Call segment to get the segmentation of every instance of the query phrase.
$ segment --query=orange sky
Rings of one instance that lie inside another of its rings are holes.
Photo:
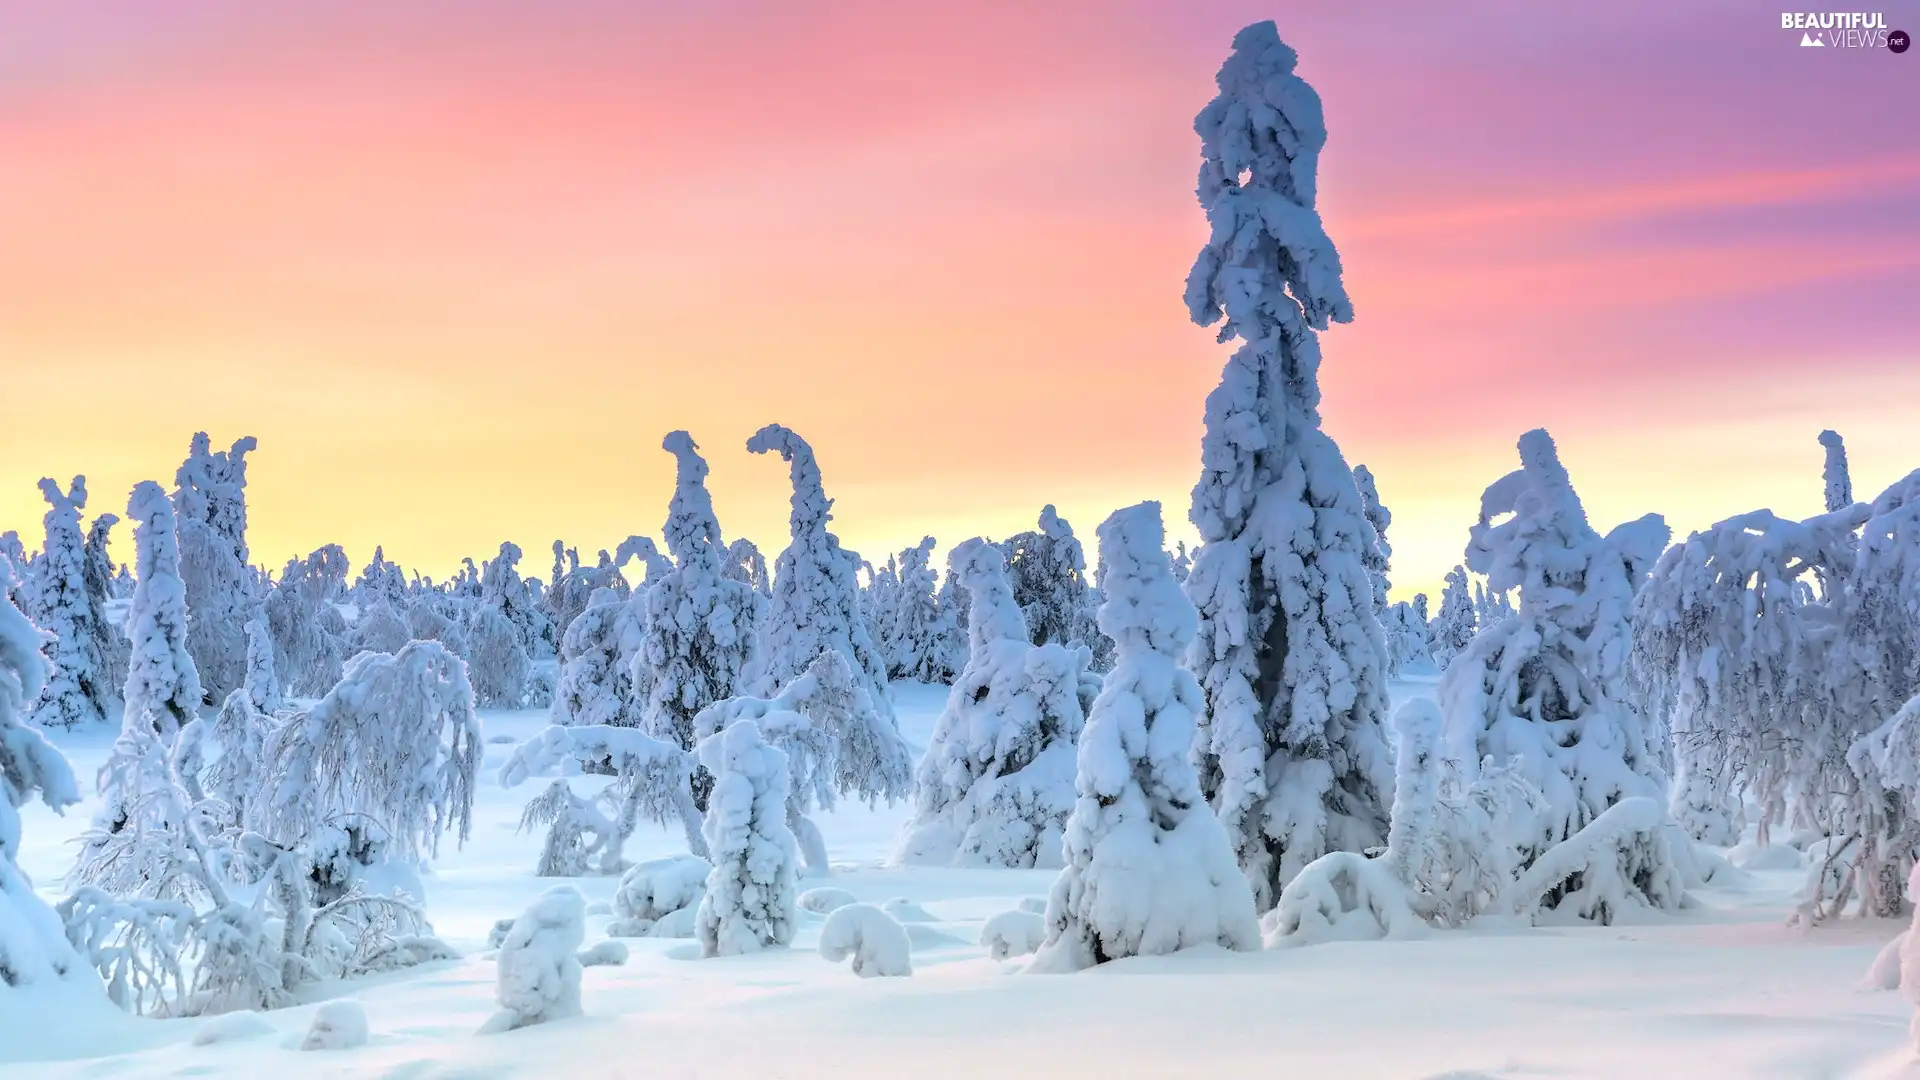
[[[0,430],[0,526],[39,536],[38,477],[88,474],[98,508],[120,511],[135,480],[170,477],[194,430],[259,436],[251,489],[254,558],[273,563],[333,540],[361,563],[374,545],[436,577],[511,537],[543,573],[555,536],[591,552],[662,521],[672,468],[659,436],[685,426],[709,453],[722,527],[775,551],[784,543],[786,470],[742,448],[761,423],[784,422],[816,443],[844,541],[871,556],[931,533],[947,543],[1026,528],[1049,500],[1086,536],[1115,505],[1159,497],[1178,537],[1197,463],[1200,409],[1223,355],[1183,314],[1180,283],[1206,230],[1191,190],[1198,149],[1189,124],[1238,25],[1273,16],[1325,99],[1331,132],[1320,197],[1359,315],[1325,336],[1325,417],[1352,461],[1369,464],[1392,511],[1397,590],[1430,589],[1457,558],[1481,487],[1511,467],[1518,432],[1548,425],[1599,527],[1657,509],[1683,530],[1750,507],[1817,511],[1820,427],[1847,435],[1863,494],[1920,464],[1909,433],[1920,398],[1920,136],[1889,128],[1886,103],[1914,93],[1920,62],[1886,53],[1798,52],[1771,16],[1734,3],[1665,2],[1548,18],[1505,0],[1443,15],[1404,2],[1362,22],[1337,4],[462,3],[0,2],[0,370],[10,408]]]

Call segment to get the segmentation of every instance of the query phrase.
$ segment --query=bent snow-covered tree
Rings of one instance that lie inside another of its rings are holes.
[[[895,721],[887,687],[887,666],[861,616],[856,572],[859,562],[828,529],[832,501],[825,496],[820,469],[811,446],[794,432],[776,423],[761,428],[746,444],[751,453],[777,452],[788,463],[792,485],[789,546],[776,558],[772,601],[759,629],[758,654],[742,677],[742,691],[757,697],[768,698],[808,668],[824,650],[842,654],[865,702],[856,701],[856,708],[871,708],[890,729]]]
[[[1006,579],[1001,549],[977,537],[960,544],[949,555],[949,572],[970,592],[968,660],[955,681],[915,775],[915,805],[896,856],[901,863],[1023,867],[1062,866],[1061,836],[1074,803],[1075,744],[1099,678],[1087,674],[1088,652],[1056,644],[1033,646]]]
[[[1523,860],[1529,867],[1624,799],[1665,800],[1666,780],[1658,744],[1637,710],[1626,667],[1631,643],[1630,617],[1636,588],[1669,536],[1658,514],[1624,524],[1603,538],[1592,529],[1548,433],[1534,429],[1518,440],[1522,468],[1491,485],[1483,495],[1480,518],[1471,533],[1466,562],[1498,591],[1519,590],[1517,615],[1483,630],[1449,667],[1439,687],[1453,759],[1464,762],[1519,760],[1523,777],[1541,793],[1545,806]],[[1581,919],[1609,922],[1628,904],[1671,910],[1684,898],[1680,874],[1663,832],[1657,829],[1606,834],[1619,865],[1573,872],[1547,889],[1541,907],[1562,909]]]
[[[39,726],[68,728],[104,722],[117,689],[108,682],[109,629],[97,593],[89,587],[87,541],[80,528],[80,512],[87,504],[85,477],[75,477],[69,490],[64,493],[53,479],[42,479],[39,486],[50,507],[45,517],[45,545],[36,566],[38,580],[37,597],[41,627],[54,635],[48,655],[54,667],[34,716]]]
[[[34,891],[33,884],[16,864],[22,841],[19,807],[35,796],[56,813],[80,801],[75,779],[65,757],[37,731],[26,725],[26,710],[41,694],[48,668],[41,651],[46,638],[13,603],[17,581],[11,561],[0,556],[0,1009],[5,1009],[7,992],[80,975],[86,970],[67,938],[59,918]]]
[[[706,891],[696,914],[696,934],[704,957],[736,955],[791,943],[797,915],[795,840],[785,825],[790,778],[785,754],[763,740],[756,722],[741,719],[699,743],[701,762],[716,778],[702,831],[713,861]]]
[[[1201,474],[1189,514],[1203,539],[1185,586],[1199,613],[1199,631],[1187,659],[1208,700],[1197,742],[1203,788],[1226,827],[1262,909],[1297,870],[1329,850],[1363,851],[1384,841],[1393,764],[1381,727],[1387,708],[1385,637],[1373,610],[1375,589],[1365,561],[1374,539],[1356,484],[1336,444],[1320,429],[1317,331],[1352,318],[1338,256],[1315,211],[1317,158],[1327,138],[1317,93],[1294,73],[1296,54],[1278,38],[1273,22],[1260,22],[1241,30],[1217,79],[1219,94],[1195,118],[1203,156],[1197,191],[1212,230],[1187,279],[1186,304],[1196,324],[1221,323],[1219,341],[1241,341],[1206,403]]]
[[[1035,966],[1042,969],[1074,969],[1132,955],[1165,953],[1201,944],[1251,951],[1261,944],[1252,895],[1224,829],[1202,799],[1196,771],[1189,757],[1195,718],[1205,703],[1198,684],[1178,663],[1194,634],[1195,614],[1171,574],[1158,502],[1117,510],[1098,530],[1104,602],[1099,610],[1100,629],[1116,643],[1116,661],[1088,715],[1078,745],[1077,797],[1064,834],[1065,867],[1053,886],[1047,907],[1047,937]]]

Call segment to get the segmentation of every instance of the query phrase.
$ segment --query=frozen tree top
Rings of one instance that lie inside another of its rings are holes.
[[[1105,601],[1098,613],[1099,628],[1121,648],[1138,644],[1172,656],[1182,655],[1196,633],[1196,612],[1171,574],[1170,562],[1164,550],[1164,530],[1159,502],[1149,501],[1114,512],[1097,530]]]
[[[677,563],[685,563],[691,555],[702,550],[715,553],[724,548],[721,533],[705,483],[710,468],[689,433],[682,430],[669,433],[663,440],[662,448],[675,456],[677,464],[676,486],[663,532],[670,554]]]
[[[816,528],[822,528],[830,517],[831,500],[825,497],[822,476],[813,449],[806,440],[791,430],[779,424],[769,424],[757,431],[747,443],[747,449],[754,454],[777,452],[789,463],[792,487],[790,524],[793,535],[797,536]]]

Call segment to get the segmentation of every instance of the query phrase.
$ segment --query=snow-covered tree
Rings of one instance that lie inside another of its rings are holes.
[[[949,572],[969,591],[969,658],[955,681],[915,775],[915,805],[896,856],[903,863],[1036,867],[1062,866],[1061,836],[1074,802],[1075,744],[1099,678],[1087,674],[1088,653],[1057,644],[1032,646],[1019,607],[1006,580],[1001,549],[977,537],[958,545],[949,555]]]
[[[900,553],[899,593],[893,607],[893,622],[885,629],[887,673],[893,679],[912,679],[919,682],[938,682],[947,670],[939,652],[940,606],[935,590],[936,578],[933,568],[933,537],[929,536]]]
[[[840,652],[869,706],[890,729],[895,721],[888,691],[886,664],[861,618],[856,572],[859,560],[841,547],[838,538],[828,530],[832,502],[824,494],[820,469],[810,444],[789,429],[775,424],[761,428],[746,445],[751,453],[778,453],[788,463],[792,485],[789,546],[776,559],[773,598],[759,629],[758,655],[742,676],[742,690],[756,697],[771,697],[789,681],[804,673],[822,651]]]
[[[530,657],[535,657],[551,650],[551,625],[541,605],[517,570],[522,554],[521,548],[510,542],[503,542],[495,558],[486,562],[480,572],[480,607],[493,610],[512,626],[522,649]]]
[[[637,726],[637,717],[632,716],[631,672],[623,661],[622,622],[629,614],[629,602],[610,587],[596,588],[587,606],[570,621],[561,646],[561,673],[550,715],[554,724]]]
[[[751,540],[741,537],[734,540],[727,550],[726,567],[726,577],[747,584],[763,597],[770,599],[772,595],[772,586],[767,563],[761,552]]]
[[[795,840],[786,825],[790,778],[785,755],[762,739],[757,723],[741,719],[699,743],[701,762],[716,777],[703,828],[713,867],[695,920],[703,957],[736,955],[789,944],[795,930],[797,893]]]
[[[960,585],[956,576],[950,572],[943,575],[935,597],[935,619],[929,661],[932,682],[951,684],[965,666],[969,654],[968,593]]]
[[[1426,617],[1409,602],[1402,601],[1389,606],[1384,626],[1386,633],[1391,670],[1398,674],[1432,671],[1435,666],[1430,652],[1428,623]]]
[[[12,597],[18,581],[10,561],[0,556],[0,1008],[4,1008],[7,991],[74,977],[84,970],[55,913],[36,894],[32,883],[16,863],[22,845],[19,807],[35,796],[57,814],[80,800],[77,786],[67,759],[39,733],[26,725],[26,711],[40,696],[49,668],[41,652],[48,638],[15,606]]]
[[[348,653],[367,651],[394,653],[412,639],[408,624],[396,611],[392,602],[384,594],[372,590],[367,601],[361,608],[348,636]]]
[[[575,860],[604,873],[622,870],[624,845],[641,820],[684,825],[691,853],[705,858],[706,849],[690,784],[694,761],[690,753],[635,729],[602,725],[562,727],[554,724],[516,748],[499,773],[502,786],[511,787],[556,768],[589,771],[616,777],[594,801],[594,809],[605,824],[580,811],[567,820],[557,815],[557,801],[536,809],[530,803],[522,826],[549,825],[548,847],[570,846],[553,835],[582,827],[593,835],[576,837]]]
[[[244,688],[252,705],[257,711],[270,714],[278,711],[283,703],[280,683],[277,672],[272,635],[264,603],[246,623],[248,642]]]
[[[1206,943],[1248,951],[1261,945],[1252,895],[1224,829],[1205,804],[1190,754],[1195,718],[1205,704],[1198,683],[1179,663],[1195,632],[1195,612],[1171,574],[1158,502],[1115,511],[1098,530],[1104,602],[1099,611],[1100,628],[1116,644],[1116,661],[1087,717],[1078,745],[1077,797],[1064,836],[1065,867],[1053,887],[1047,906],[1047,935],[1036,968],[1075,969],[1132,955],[1159,954]]]
[[[823,959],[836,963],[851,958],[851,970],[859,977],[903,977],[911,975],[911,938],[905,928],[883,909],[865,903],[851,903],[835,909],[823,925],[818,950]]]
[[[393,654],[361,652],[346,664],[341,681],[309,709],[293,713],[266,736],[261,755],[260,794],[248,803],[248,827],[284,847],[308,847],[322,832],[363,830],[381,852],[407,863],[435,854],[443,833],[452,831],[461,843],[468,837],[482,739],[465,665],[437,643],[415,641]],[[360,870],[344,864],[336,871],[349,879]]]
[[[1335,443],[1320,429],[1317,330],[1352,318],[1337,256],[1315,209],[1317,157],[1327,137],[1318,95],[1294,73],[1296,53],[1280,41],[1272,22],[1242,29],[1217,79],[1220,93],[1195,118],[1203,155],[1198,192],[1212,231],[1187,280],[1186,303],[1196,324],[1222,323],[1219,340],[1241,342],[1207,401],[1201,475],[1189,514],[1203,541],[1185,586],[1199,613],[1199,632],[1187,660],[1208,698],[1197,743],[1203,787],[1228,830],[1260,907],[1266,908],[1297,869],[1330,850],[1363,851],[1384,841],[1393,771],[1381,726],[1387,707],[1384,634],[1373,612],[1374,587],[1365,561],[1374,539],[1354,479]]]
[[[1439,610],[1429,632],[1430,646],[1436,666],[1444,671],[1454,658],[1464,651],[1477,631],[1478,625],[1467,573],[1463,566],[1457,566],[1448,572]]]
[[[1385,627],[1388,623],[1391,558],[1391,550],[1386,531],[1391,522],[1391,513],[1381,502],[1374,477],[1369,469],[1363,464],[1354,466],[1353,473],[1362,504],[1363,513],[1374,533],[1374,548],[1370,551],[1363,551],[1363,559],[1374,585],[1374,613]],[[1389,649],[1389,675],[1396,675],[1399,670]]]
[[[1841,510],[1853,504],[1854,500],[1848,461],[1842,437],[1835,431],[1823,430],[1817,438],[1824,450],[1826,456],[1823,470],[1825,510],[1830,513]]]
[[[210,699],[218,702],[244,682],[246,643],[244,627],[254,605],[246,532],[246,455],[257,447],[251,435],[235,441],[228,451],[212,451],[207,433],[195,434],[188,455],[176,473],[175,503],[181,571],[190,617],[188,644]]]
[[[132,646],[129,673],[124,689],[124,708],[130,726],[143,725],[168,736],[197,717],[204,695],[195,662],[189,650],[189,613],[186,588],[182,578],[173,502],[156,482],[142,481],[131,492],[127,515],[135,524],[137,583],[127,616],[127,635]]]
[[[1480,632],[1448,668],[1439,688],[1454,760],[1465,762],[1519,758],[1525,779],[1541,792],[1546,806],[1524,858],[1529,867],[1624,799],[1665,800],[1666,780],[1658,742],[1637,710],[1627,671],[1635,590],[1669,535],[1658,514],[1621,525],[1604,539],[1592,529],[1548,433],[1536,429],[1519,438],[1520,468],[1487,488],[1467,551],[1468,568],[1486,575],[1495,592],[1519,591],[1517,615]],[[1554,885],[1541,903],[1548,908],[1567,907],[1575,917],[1608,922],[1629,904],[1665,909],[1679,906],[1683,893],[1678,868],[1661,832],[1626,835],[1618,849],[1619,867],[1578,873]],[[1601,880],[1627,889],[1586,887]]]
[[[1026,621],[1033,644],[1081,644],[1093,650],[1099,639],[1093,617],[1095,606],[1087,580],[1084,550],[1068,522],[1059,517],[1053,505],[1043,507],[1036,530],[1015,534],[1001,545],[1006,554],[1007,578]]]
[[[113,527],[121,522],[118,514],[99,514],[87,530],[87,564],[86,571],[87,595],[100,615],[99,628],[102,669],[107,686],[114,687],[127,685],[127,637],[116,621],[107,617],[107,602],[133,593],[131,577],[124,593],[119,590],[119,578],[127,573],[125,565],[116,569],[107,554],[107,543],[113,538]]]
[[[1191,571],[1192,559],[1188,552],[1184,540],[1177,543],[1176,550],[1171,559],[1171,570],[1176,581],[1184,585]]]
[[[634,657],[632,675],[635,693],[644,695],[643,726],[652,736],[690,750],[695,745],[694,718],[704,707],[733,695],[753,654],[753,633],[757,597],[750,586],[724,576],[724,543],[705,482],[709,469],[688,432],[676,430],[665,437],[662,448],[676,457],[676,486],[663,532],[676,566],[656,582],[650,571],[646,595],[647,617],[642,647]],[[704,807],[705,783],[697,781],[695,795]]]
[[[286,693],[315,698],[327,692],[339,680],[346,655],[347,624],[334,603],[343,591],[348,567],[344,551],[336,545],[326,545],[303,559],[289,560],[264,603],[274,645],[276,672]]]
[[[76,477],[65,493],[53,479],[42,479],[39,486],[50,507],[45,517],[45,544],[36,566],[40,626],[54,635],[49,654],[54,669],[33,716],[40,726],[70,728],[104,722],[117,689],[108,682],[107,650],[111,641],[105,613],[95,592],[89,588],[87,543],[80,526],[80,512],[87,504],[85,477]]]

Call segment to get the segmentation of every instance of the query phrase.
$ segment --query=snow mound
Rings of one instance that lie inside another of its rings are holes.
[[[881,907],[892,918],[902,923],[913,922],[926,923],[940,921],[918,904],[904,897],[896,897],[885,902]]]
[[[623,966],[629,958],[629,950],[626,944],[618,940],[608,939],[601,941],[577,954],[576,958],[583,967],[608,966]]]
[[[1019,902],[1018,910],[1044,916],[1047,902],[1044,897],[1026,897]]]
[[[324,1003],[316,1010],[300,1047],[302,1051],[351,1049],[367,1045],[369,1030],[365,1011],[360,1002],[349,998]]]
[[[853,903],[836,908],[828,917],[823,927],[818,949],[824,959],[836,963],[850,957],[852,972],[861,977],[899,977],[912,975],[910,957],[912,945],[908,930],[882,909],[863,903]]]
[[[1784,843],[1760,845],[1752,840],[1744,840],[1726,852],[1726,858],[1734,867],[1750,871],[1783,870],[1799,870],[1806,864],[1803,854],[1792,846]]]
[[[797,904],[800,909],[822,915],[828,915],[841,908],[859,902],[849,891],[835,887],[817,887],[804,892],[798,897]]]
[[[1045,921],[1042,915],[1027,909],[1023,900],[1022,909],[1002,912],[991,917],[982,926],[979,943],[995,961],[1031,954],[1039,948],[1045,937]]]
[[[239,1011],[213,1017],[201,1025],[195,1032],[190,1043],[195,1046],[206,1046],[269,1034],[276,1030],[256,1011]]]

